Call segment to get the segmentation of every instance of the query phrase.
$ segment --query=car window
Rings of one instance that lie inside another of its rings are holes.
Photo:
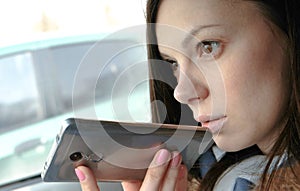
[[[143,1],[137,0],[120,1],[114,0],[89,0],[83,1],[55,0],[31,0],[27,1],[13,0],[4,4],[0,2],[0,20],[4,26],[0,33],[0,151],[0,165],[2,169],[0,173],[0,190],[80,190],[79,184],[45,184],[38,178],[53,142],[63,120],[70,117],[78,117],[93,118],[109,120],[149,122],[151,118],[150,111],[149,85],[147,80],[140,81],[149,75],[146,60],[147,54],[145,45],[136,46],[136,39],[125,35],[110,36],[122,29],[144,23]],[[23,16],[22,22],[8,9],[18,11],[18,15]],[[119,185],[107,184],[107,189],[121,189]],[[77,103],[76,108],[79,112],[75,116],[73,100]],[[91,108],[95,111],[96,116],[86,112]],[[107,60],[105,55],[117,54]],[[30,181],[35,177],[39,180],[34,182]],[[82,67],[85,63],[89,63],[88,67]],[[88,92],[92,92],[93,97],[89,96]],[[120,51],[120,46],[125,48]]]
[[[23,52],[25,53],[11,55],[0,59],[0,123],[0,132],[8,129],[13,126],[17,126],[25,123],[29,123],[41,118],[42,118],[40,111],[41,109],[40,96],[38,92],[34,67],[31,52]],[[25,108],[27,112],[24,113]]]

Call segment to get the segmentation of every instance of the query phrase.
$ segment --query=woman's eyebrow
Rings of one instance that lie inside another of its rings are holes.
[[[182,47],[187,47],[187,46],[193,38],[194,39],[195,39],[195,35],[200,32],[200,31],[204,29],[218,27],[223,26],[219,24],[211,24],[209,25],[199,25],[195,27],[191,30],[189,31],[187,35],[184,39],[181,44],[182,44]]]

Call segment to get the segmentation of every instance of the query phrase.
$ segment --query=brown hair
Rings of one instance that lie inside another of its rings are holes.
[[[268,156],[268,163],[261,177],[261,183],[258,187],[258,189],[268,190],[270,187],[278,170],[274,169],[272,173],[268,173],[272,162],[275,158],[275,155],[282,155],[286,152],[289,157],[287,161],[289,168],[293,168],[292,162],[300,162],[300,111],[300,76],[300,17],[299,13],[300,7],[298,0],[247,0],[255,3],[259,8],[264,16],[268,20],[278,29],[285,40],[288,46],[286,51],[290,61],[290,79],[291,90],[289,106],[286,112],[287,120],[286,124]],[[186,116],[182,120],[182,114],[187,113],[191,116],[189,109],[183,106],[174,99],[173,94],[174,89],[172,87],[176,82],[175,78],[169,85],[161,81],[154,79],[173,78],[171,69],[166,66],[159,65],[151,62],[151,60],[162,60],[156,43],[155,25],[148,25],[147,32],[148,43],[148,58],[149,58],[151,81],[150,83],[151,101],[158,100],[164,103],[166,108],[166,116],[162,114],[162,108],[158,105],[153,105],[152,111],[154,116],[153,120],[159,122],[172,123],[177,124],[180,122],[187,123],[190,119]],[[203,179],[201,185],[201,190],[212,190],[218,179],[229,166],[244,159],[243,152],[238,152],[234,153],[230,153],[219,162],[214,165]],[[147,23],[155,23],[157,18],[157,14],[161,0],[148,0],[147,5]],[[231,160],[229,155],[234,155],[237,160]],[[295,173],[293,174],[297,177]]]

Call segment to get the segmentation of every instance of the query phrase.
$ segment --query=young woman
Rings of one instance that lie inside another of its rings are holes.
[[[151,81],[152,89],[152,99],[158,99],[165,103],[167,110],[167,117],[161,120],[161,109],[157,106],[156,120],[171,123],[181,123],[180,103],[188,105],[192,112],[195,120],[208,128],[212,134],[215,145],[200,157],[188,175],[185,166],[181,164],[181,156],[165,150],[158,151],[152,162],[160,166],[149,169],[143,182],[122,182],[125,191],[144,190],[252,190],[300,190],[300,168],[299,164],[300,156],[300,103],[299,99],[300,87],[300,30],[299,3],[295,0],[159,0],[149,0],[147,10],[147,23],[157,23],[148,27],[149,53],[151,74],[155,80]],[[84,191],[98,189],[96,182],[88,168],[82,166],[75,169]],[[174,74],[176,85],[169,81],[170,71]]]

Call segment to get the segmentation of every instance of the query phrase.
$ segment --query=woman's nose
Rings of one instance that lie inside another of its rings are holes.
[[[178,79],[177,77],[178,83],[176,87],[175,86],[174,95],[175,99],[181,103],[186,104],[188,104],[193,101],[201,101],[207,98],[209,94],[209,91],[207,87],[206,89],[205,83],[202,82],[201,77],[202,79],[201,74],[197,75],[191,71],[187,72],[180,70],[180,73]]]

